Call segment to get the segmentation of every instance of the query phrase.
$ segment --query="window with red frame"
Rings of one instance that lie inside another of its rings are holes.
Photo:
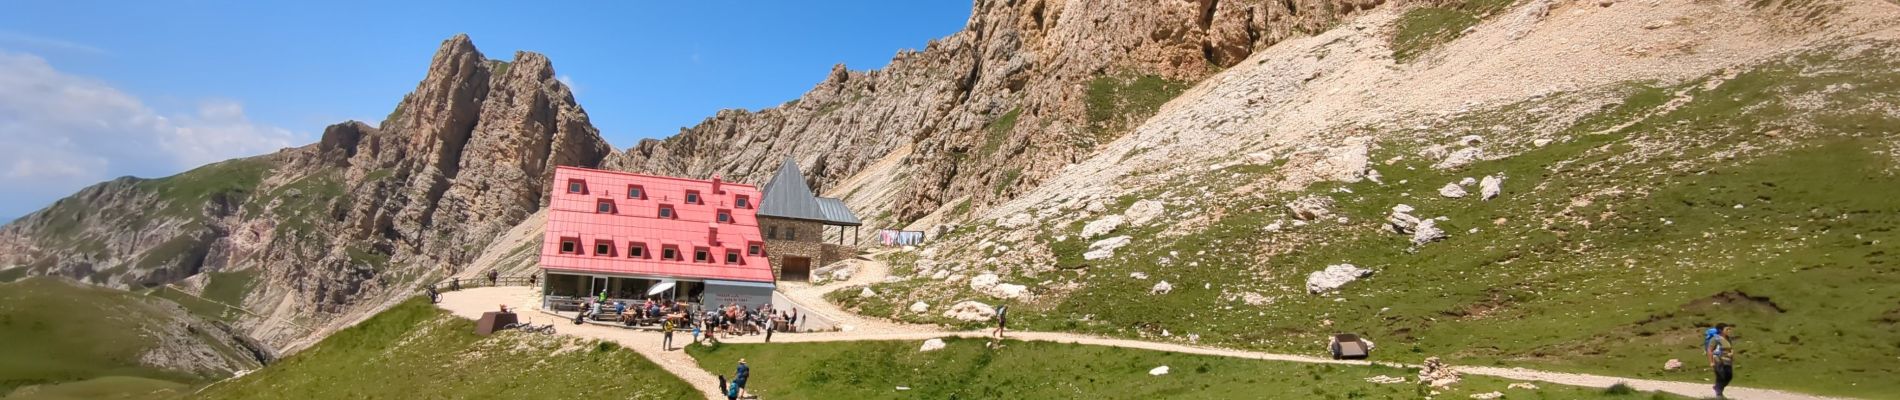
[[[568,181],[567,192],[570,193],[583,193],[586,191],[585,182],[579,179],[572,179]]]
[[[646,198],[643,186],[639,185],[629,185],[627,192],[627,198],[632,199],[644,199]]]
[[[636,242],[630,242],[627,253],[630,258],[645,258],[647,257],[644,243]]]
[[[615,213],[614,203],[610,200],[604,199],[597,200],[596,212],[606,214]]]
[[[733,250],[728,250],[726,254],[726,264],[740,264],[742,259],[739,251],[735,249]]]

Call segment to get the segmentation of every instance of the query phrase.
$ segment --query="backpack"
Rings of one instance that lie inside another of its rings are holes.
[[[1706,350],[1708,350],[1713,341],[1714,338],[1719,335],[1719,330],[1713,327],[1708,329],[1704,332],[1703,343],[1702,347]]]

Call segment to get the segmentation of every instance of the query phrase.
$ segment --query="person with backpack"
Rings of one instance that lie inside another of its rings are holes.
[[[662,324],[663,342],[663,351],[669,351],[673,349],[671,345],[675,328],[675,324],[673,318],[665,318]]]
[[[1007,305],[999,305],[996,309],[997,327],[994,332],[997,339],[1003,339],[1006,327],[1007,317]]]
[[[1733,347],[1729,339],[1732,334],[1733,326],[1725,323],[1718,323],[1713,330],[1717,333],[1706,339],[1705,350],[1715,375],[1714,389],[1717,399],[1726,399],[1724,391],[1733,378]]]
[[[497,270],[492,270],[488,272],[487,277],[490,283],[490,287],[498,285],[498,279],[499,275]]]
[[[738,362],[736,372],[730,383],[727,394],[728,398],[734,400],[743,397],[747,380],[749,379],[749,367],[745,359],[741,358]]]

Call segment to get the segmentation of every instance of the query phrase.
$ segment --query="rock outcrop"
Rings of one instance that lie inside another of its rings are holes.
[[[471,262],[492,240],[544,206],[553,167],[560,165],[597,167],[611,151],[542,54],[519,52],[512,62],[487,59],[464,35],[445,40],[429,63],[427,75],[378,128],[354,120],[327,127],[317,143],[260,156],[217,163],[171,177],[156,179],[123,178],[96,185],[0,229],[0,264],[26,265],[28,275],[57,275],[127,289],[173,284],[205,273],[242,273],[256,278],[242,298],[232,300],[260,315],[239,319],[234,325],[273,348],[295,349],[360,314],[373,311]]]

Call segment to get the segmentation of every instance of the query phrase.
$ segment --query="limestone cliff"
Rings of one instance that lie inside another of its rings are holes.
[[[977,0],[964,30],[929,43],[922,51],[902,51],[882,70],[852,71],[837,65],[824,80],[798,99],[761,111],[725,110],[667,139],[643,141],[607,163],[611,168],[689,176],[721,174],[738,181],[762,183],[782,156],[795,156],[818,189],[847,199],[873,225],[900,226],[964,197],[980,207],[1007,199],[1094,152],[1158,110],[1161,104],[1194,82],[1241,61],[1257,50],[1286,39],[1324,30],[1343,17],[1380,5],[1383,0],[1220,1],[1001,1]],[[902,159],[880,163],[893,153]]]
[[[487,60],[464,35],[446,40],[430,62],[427,75],[378,128],[352,121],[327,127],[318,143],[260,156],[217,163],[171,177],[155,179],[122,178],[96,185],[0,229],[0,267],[8,275],[59,275],[126,289],[178,290],[251,310],[235,324],[273,348],[294,347],[340,323],[401,297],[471,261],[494,237],[543,207],[554,165],[597,166],[611,151],[542,54],[520,52],[510,61]],[[235,296],[206,287],[242,287]]]

